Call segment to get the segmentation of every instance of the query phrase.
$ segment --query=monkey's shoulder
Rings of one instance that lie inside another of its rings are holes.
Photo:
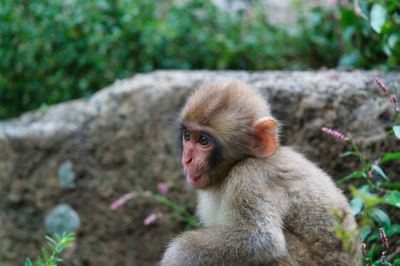
[[[278,148],[274,155],[264,159],[252,157],[244,159],[232,168],[227,179],[240,179],[241,177],[250,178],[259,179],[260,175],[265,179],[270,180],[279,179],[279,181],[295,179],[298,180],[317,177],[323,180],[331,178],[327,174],[314,163],[309,160],[304,156],[290,147],[283,146]]]
[[[310,197],[312,201],[317,201],[319,197],[325,197],[328,201],[342,194],[333,181],[331,177],[315,164],[300,153],[289,147],[282,146],[278,148],[275,154],[265,159],[255,158],[249,158],[237,164],[231,171],[227,179],[227,186],[233,187],[237,190],[257,190],[261,187],[265,187],[269,190],[275,190],[283,188],[286,192],[294,195],[299,198]],[[343,202],[342,196],[339,196]]]

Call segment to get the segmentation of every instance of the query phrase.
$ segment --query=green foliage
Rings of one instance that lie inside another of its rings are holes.
[[[175,219],[184,223],[186,227],[187,230],[190,230],[195,229],[199,227],[199,224],[195,216],[188,211],[185,207],[179,204],[160,194],[147,193],[146,196],[159,203],[160,203],[166,207],[167,207],[167,215],[168,215]]]
[[[262,69],[287,67],[293,51],[290,46],[281,46],[290,41],[290,37],[285,30],[270,26],[263,13],[256,10],[231,14],[218,9],[211,0],[193,0],[189,1],[105,0],[88,1],[82,0],[63,1],[59,0],[3,0],[0,12],[0,118],[17,115],[23,111],[37,108],[43,104],[51,104],[71,99],[90,96],[94,92],[118,79],[130,76],[136,72],[145,72],[157,69]]]
[[[301,19],[301,27],[300,34],[303,38],[303,49],[310,66],[315,67],[323,65],[330,67],[336,66],[350,68],[379,68],[384,70],[393,69],[398,69],[400,64],[400,2],[396,0],[362,0],[358,1],[354,1],[354,6],[344,5],[339,4],[332,9],[319,7],[304,15]]]
[[[380,4],[374,4],[371,9],[370,16],[370,22],[372,29],[378,33],[381,33],[383,27],[385,23],[386,17],[386,8],[384,7]]]
[[[87,97],[115,80],[127,77],[139,72],[146,72],[158,69],[243,69],[247,70],[319,68],[323,66],[334,67],[398,69],[400,64],[400,2],[396,0],[356,0],[356,8],[350,5],[338,5],[334,7],[318,7],[304,14],[295,26],[272,26],[268,21],[264,6],[260,7],[257,0],[249,1],[251,8],[234,12],[221,10],[210,0],[173,0],[159,1],[137,0],[65,0],[3,0],[0,11],[0,119],[15,116],[25,111],[38,108],[46,109],[48,105],[76,98]]]
[[[152,224],[156,219],[164,217],[164,213],[169,217],[178,221],[184,223],[186,229],[194,229],[199,227],[199,224],[197,220],[194,215],[189,212],[184,206],[179,204],[172,200],[167,197],[169,184],[163,182],[159,182],[157,186],[159,193],[154,193],[150,191],[138,192],[134,191],[127,193],[120,197],[110,205],[110,209],[114,211],[120,208],[124,205],[130,200],[135,198],[138,196],[149,199],[158,203],[161,203],[165,208],[165,212],[161,211],[151,214],[144,220],[144,224],[147,225]]]
[[[340,43],[338,39],[337,28],[339,27],[339,23],[336,17],[334,10],[318,7],[311,10],[311,12],[303,14],[300,18],[299,22],[300,28],[298,34],[301,50],[303,53],[304,59],[306,64],[313,68],[316,68],[320,66],[333,67],[337,66],[341,51],[340,50]]]
[[[60,234],[55,234],[53,238],[47,236],[45,237],[48,242],[48,250],[44,249],[42,251],[42,256],[37,257],[36,264],[38,266],[55,266],[59,263],[63,263],[63,259],[59,257],[59,254],[73,242],[75,238],[73,233],[64,233]],[[27,258],[25,261],[24,266],[32,266],[34,265],[30,258]]]
[[[361,239],[365,245],[363,250],[364,254],[363,261],[365,265],[391,265],[388,261],[392,261],[394,265],[399,265],[400,251],[397,247],[400,245],[400,217],[394,214],[399,213],[400,203],[400,188],[398,180],[399,176],[390,176],[384,171],[384,167],[389,164],[400,160],[400,152],[381,154],[379,160],[373,160],[362,153],[352,138],[348,138],[351,145],[351,150],[346,152],[340,156],[347,157],[351,156],[357,158],[361,167],[338,181],[339,185],[352,179],[352,184],[357,184],[358,186],[351,185],[350,189],[353,197],[350,202],[351,212],[357,219],[359,227]],[[354,231],[344,229],[340,224],[336,229],[338,235],[343,241],[345,248],[348,243],[349,236]],[[400,118],[399,112],[395,118],[394,124],[399,122]],[[388,138],[395,138],[390,132]],[[386,232],[386,236],[382,236],[382,232]],[[386,240],[387,244],[383,244]]]

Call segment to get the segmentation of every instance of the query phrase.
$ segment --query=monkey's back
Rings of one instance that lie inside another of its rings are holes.
[[[360,265],[360,259],[358,239],[353,239],[352,250],[345,250],[341,241],[337,237],[334,228],[340,223],[346,231],[356,227],[356,223],[350,212],[349,206],[346,198],[340,190],[326,173],[299,153],[288,147],[279,147],[274,155],[266,159],[251,158],[240,164],[232,171],[232,176],[228,178],[229,183],[226,188],[229,192],[234,186],[241,189],[246,193],[253,190],[258,193],[260,186],[264,186],[266,201],[270,202],[285,201],[283,208],[278,211],[282,213],[282,219],[289,257],[277,265]],[[261,185],[258,176],[245,181],[240,179],[243,172],[253,171],[250,169],[241,169],[241,165],[252,168],[254,173],[262,170],[263,180]],[[334,215],[334,211],[342,215],[341,220]],[[234,182],[240,184],[235,186]]]
[[[309,251],[310,255],[317,265],[321,263],[332,265],[358,265],[360,262],[358,239],[353,239],[352,250],[345,251],[343,244],[338,238],[334,229],[339,223],[343,226],[345,230],[350,230],[355,228],[356,224],[352,215],[346,198],[330,177],[321,169],[302,155],[290,148],[286,147],[282,147],[277,150],[277,156],[272,156],[264,161],[267,166],[266,173],[266,183],[282,184],[285,188],[289,202],[287,211],[283,221],[286,229],[292,236],[299,238]],[[272,164],[275,170],[267,172]]]

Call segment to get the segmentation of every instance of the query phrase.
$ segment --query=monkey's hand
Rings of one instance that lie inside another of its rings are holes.
[[[256,265],[263,262],[272,262],[278,260],[286,255],[286,245],[283,233],[279,228],[264,227],[260,228],[254,226],[248,225],[231,225],[219,226],[187,232],[181,236],[173,240],[165,253],[161,263],[162,266],[210,265]]]
[[[191,265],[190,262],[192,257],[194,257],[195,252],[193,248],[188,245],[183,238],[184,237],[176,237],[170,244],[168,248],[164,254],[163,258],[160,264],[162,266],[178,266]]]

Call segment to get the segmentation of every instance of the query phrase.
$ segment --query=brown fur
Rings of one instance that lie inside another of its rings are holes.
[[[206,129],[218,139],[226,156],[229,158],[236,159],[253,154],[252,143],[254,140],[254,131],[251,124],[255,122],[254,118],[268,117],[271,116],[268,104],[262,99],[258,93],[246,87],[246,85],[238,81],[230,82],[219,82],[212,85],[212,90],[209,86],[205,86],[196,91],[188,101],[180,114],[180,123],[186,124],[190,124],[194,123]],[[235,142],[235,146],[230,145],[233,139]]]
[[[332,228],[338,223],[333,213],[333,209],[339,210],[346,214],[343,223],[349,229],[355,226],[355,221],[350,212],[347,200],[328,175],[301,155],[287,147],[281,147],[276,143],[273,154],[263,158],[254,155],[254,151],[257,147],[258,134],[253,125],[259,119],[264,117],[271,118],[269,106],[260,95],[240,82],[223,82],[200,88],[190,99],[180,114],[181,123],[203,128],[214,134],[223,149],[225,162],[231,160],[231,167],[213,177],[222,180],[218,186],[211,186],[198,192],[198,215],[205,228],[185,233],[173,240],[163,257],[161,265],[321,265],[360,265],[360,260],[358,240],[353,238],[354,249],[346,252]]]

